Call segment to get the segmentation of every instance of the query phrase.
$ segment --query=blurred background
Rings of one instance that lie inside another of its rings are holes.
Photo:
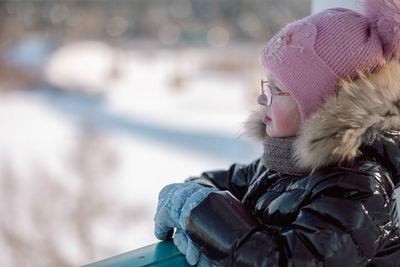
[[[264,71],[259,65],[259,54],[268,39],[284,25],[311,13],[311,0],[1,0],[0,5],[0,209],[0,266],[73,266],[85,264],[157,242],[153,235],[153,220],[158,193],[163,186],[212,169],[228,168],[234,162],[249,163],[261,155],[261,149],[243,136],[243,123],[256,102],[260,79],[264,77]]]

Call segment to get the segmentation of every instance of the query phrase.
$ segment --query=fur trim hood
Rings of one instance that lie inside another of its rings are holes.
[[[315,170],[328,165],[351,161],[361,155],[360,147],[371,143],[382,135],[383,130],[400,130],[400,62],[392,61],[377,71],[371,74],[358,73],[360,78],[354,81],[340,81],[336,94],[327,99],[320,109],[303,123],[294,144],[295,158],[301,168]],[[260,141],[265,139],[265,126],[262,121],[263,113],[261,108],[252,113],[245,125],[248,135]]]

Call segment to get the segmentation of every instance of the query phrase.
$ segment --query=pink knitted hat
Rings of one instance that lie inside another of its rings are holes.
[[[339,78],[348,79],[357,79],[357,71],[372,72],[400,54],[400,0],[366,0],[361,3],[364,9],[363,14],[347,9],[342,8],[328,9],[287,25],[272,38],[264,49],[261,55],[261,64],[271,72],[283,85],[295,99],[299,107],[302,121],[308,118],[325,100],[329,96],[335,92]]]

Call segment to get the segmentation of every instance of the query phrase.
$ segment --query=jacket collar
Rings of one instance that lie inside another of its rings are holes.
[[[352,161],[362,155],[360,147],[369,145],[386,137],[391,133],[396,134],[400,129],[400,63],[396,61],[391,61],[379,70],[371,74],[358,73],[360,78],[354,81],[340,80],[336,94],[328,98],[317,112],[303,123],[294,143],[295,158],[299,166],[311,170],[315,170],[333,164],[339,164]],[[252,114],[245,124],[248,135],[260,141],[265,139],[265,126],[262,121],[263,113],[261,108]],[[392,142],[392,149],[397,149],[400,157],[399,143]],[[399,168],[398,158],[393,166]],[[399,140],[397,137],[392,140]]]

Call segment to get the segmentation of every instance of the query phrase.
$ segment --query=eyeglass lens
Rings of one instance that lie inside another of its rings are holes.
[[[271,105],[272,99],[271,89],[268,84],[269,83],[264,82],[262,86],[263,86],[262,91],[263,89],[263,93],[266,98],[267,102],[267,106],[270,106]]]

